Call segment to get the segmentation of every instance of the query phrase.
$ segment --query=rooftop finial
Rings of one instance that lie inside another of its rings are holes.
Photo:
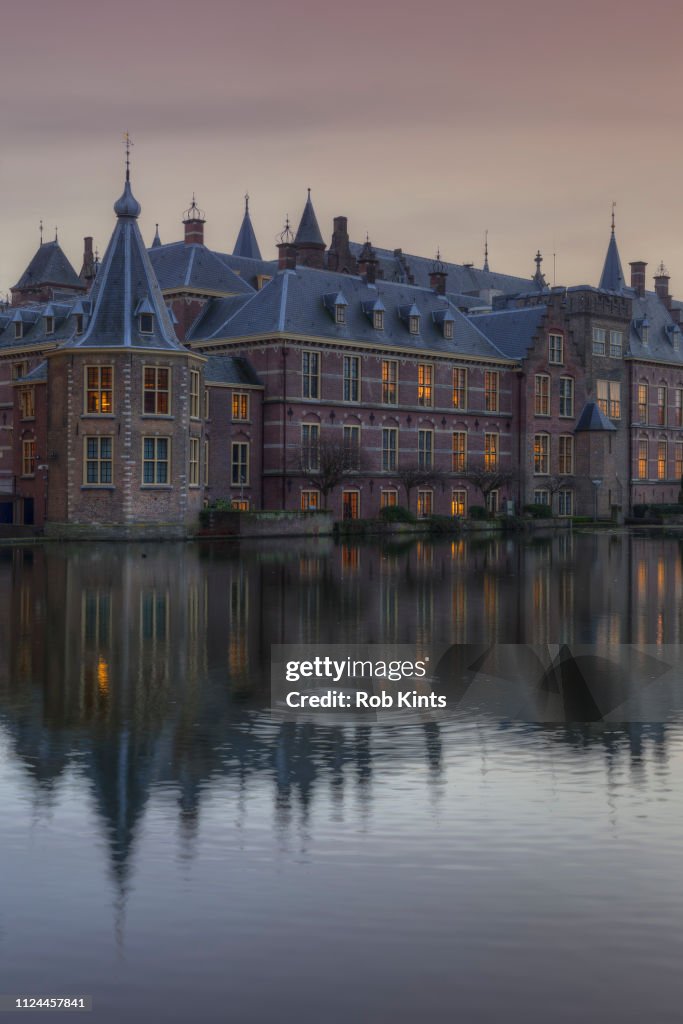
[[[54,239],[55,243],[58,243],[58,229],[56,225],[55,228],[55,237]]]
[[[485,232],[484,262],[483,270],[487,272],[489,271],[488,252],[488,229],[486,229]]]
[[[244,197],[245,201],[245,214],[249,214],[249,194],[247,190]]]
[[[615,215],[616,201],[612,202],[611,226],[611,232],[613,236],[615,232]]]
[[[41,217],[39,224],[40,242],[41,246],[43,243],[43,222]]]
[[[131,190],[130,183],[130,149],[133,144],[131,140],[128,132],[125,132],[123,140],[126,150],[126,173],[124,187],[124,191],[114,205],[114,211],[118,217],[129,217],[134,219],[138,217],[141,211],[140,205],[134,197]]]
[[[192,201],[190,207],[183,213],[183,222],[185,223],[189,221],[196,221],[205,222],[205,216],[204,211],[197,206],[195,194],[193,191],[192,196]]]
[[[308,198],[310,201],[311,193],[311,189],[309,186],[307,190],[308,194]]]
[[[291,228],[288,214],[287,213],[284,229],[278,237],[279,244],[291,244],[294,240],[294,236],[291,230]]]
[[[129,182],[130,180],[130,150],[133,143],[128,132],[129,131],[125,131],[123,140],[126,150],[126,159],[125,163],[126,169],[126,181]]]

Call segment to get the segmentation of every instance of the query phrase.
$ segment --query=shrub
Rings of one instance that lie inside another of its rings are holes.
[[[457,517],[438,515],[432,515],[428,520],[429,528],[430,532],[437,533],[448,533],[459,532],[460,528],[460,521]]]
[[[472,505],[469,509],[469,517],[474,520],[483,520],[489,517],[486,510],[485,506],[477,505]]]
[[[387,506],[381,509],[379,514],[382,521],[389,523],[416,523],[416,518],[406,507],[399,505],[394,506]]]
[[[531,503],[523,506],[523,513],[533,518],[552,518],[552,510],[550,505],[542,503]]]

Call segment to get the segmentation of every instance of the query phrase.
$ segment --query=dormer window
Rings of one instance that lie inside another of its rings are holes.
[[[384,310],[373,310],[373,328],[378,331],[384,331]]]
[[[55,325],[55,321],[54,316],[49,315],[45,317],[45,331],[46,335],[50,335],[54,333]]]
[[[420,317],[416,315],[411,315],[409,318],[409,330],[411,334],[416,335],[420,334]]]
[[[444,320],[443,330],[444,338],[447,340],[453,340],[454,336],[454,324],[452,320]]]
[[[76,335],[83,335],[84,323],[84,319],[82,313],[78,313],[75,318],[76,324]]]
[[[153,315],[147,312],[139,313],[139,330],[141,334],[153,334]]]
[[[23,321],[19,320],[15,321],[14,328],[14,336],[15,340],[23,339]]]
[[[333,318],[336,324],[341,325],[346,324],[346,309],[348,304],[342,292],[336,293],[329,293],[323,296],[323,304]]]
[[[346,306],[343,304],[335,304],[335,322],[338,324],[346,324]]]
[[[641,340],[643,345],[647,345],[649,342],[649,321],[647,317],[644,317],[641,324]]]

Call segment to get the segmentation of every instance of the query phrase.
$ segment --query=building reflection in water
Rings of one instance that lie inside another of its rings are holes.
[[[531,643],[681,642],[682,546],[677,540],[613,534],[563,535],[523,543],[507,538],[336,545],[331,541],[261,545],[54,545],[0,549],[0,715],[14,754],[39,789],[49,788],[72,765],[86,778],[105,831],[120,899],[125,895],[132,847],[149,798],[156,787],[171,788],[177,797],[179,834],[187,857],[191,855],[203,795],[209,785],[230,784],[243,807],[256,780],[272,785],[276,828],[283,842],[305,843],[311,806],[317,792],[328,792],[338,821],[352,793],[355,813],[371,814],[373,774],[385,763],[424,765],[436,793],[444,756],[443,725],[434,721],[390,732],[365,726],[338,728],[272,723],[262,710],[268,702],[270,644],[288,642]],[[589,747],[603,749],[607,768],[627,750],[637,777],[645,740],[665,764],[666,727],[641,725],[608,730],[597,725],[548,728],[548,737],[579,753]]]

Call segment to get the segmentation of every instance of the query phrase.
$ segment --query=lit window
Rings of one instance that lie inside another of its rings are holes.
[[[196,419],[200,419],[200,372],[197,370],[190,370],[190,417]]]
[[[231,484],[234,486],[248,484],[249,480],[249,442],[233,442],[231,446]]]
[[[235,421],[248,420],[250,415],[249,404],[249,394],[242,392],[232,392],[232,419]]]
[[[606,352],[606,330],[602,328],[593,327],[592,334],[592,350],[594,355],[604,356]]]
[[[139,330],[141,334],[153,334],[153,315],[150,313],[141,313],[139,316]]]
[[[191,436],[189,446],[189,473],[188,480],[189,486],[198,487],[200,480],[200,438]]]
[[[36,443],[35,439],[30,439],[22,441],[22,476],[34,476],[36,465]]]
[[[561,377],[559,381],[559,416],[573,418],[574,414],[574,380],[570,377]]]
[[[375,330],[382,331],[384,330],[384,310],[375,310],[373,313],[373,327]]]
[[[645,438],[638,441],[638,448],[637,465],[638,479],[648,479],[648,442]]]
[[[467,513],[467,495],[465,490],[452,490],[451,513],[453,516],[464,517]]]
[[[434,433],[432,429],[418,430],[418,467],[422,470],[433,468],[433,443]]]
[[[548,340],[549,350],[549,363],[559,365],[563,364],[563,339],[562,335],[554,334],[549,334]]]
[[[667,390],[665,386],[657,386],[657,406],[656,421],[657,425],[666,425],[666,406]]]
[[[484,384],[485,386],[485,409],[489,412],[497,412],[499,400],[499,375],[497,371],[486,371]]]
[[[249,511],[250,505],[249,499],[231,499],[231,509],[244,512]]]
[[[351,357],[345,356],[343,359],[343,401],[359,402],[360,398],[360,361],[359,357]]]
[[[21,419],[33,419],[35,416],[35,389],[31,387],[20,388],[19,398]]]
[[[535,375],[535,403],[534,407],[535,415],[542,416],[550,416],[550,378],[546,375]]]
[[[300,507],[301,511],[314,511],[320,509],[320,492],[317,490],[301,490]]]
[[[667,475],[667,442],[664,440],[659,440],[657,446],[657,478],[660,480],[666,479]]]
[[[302,354],[302,394],[304,398],[318,399],[320,396],[320,358],[318,353],[305,350]]]
[[[396,405],[398,400],[398,362],[394,360],[382,360],[382,402],[385,404]]]
[[[647,423],[648,417],[648,383],[640,383],[638,386],[637,400],[638,410],[638,420],[643,423]]]
[[[84,438],[85,456],[85,463],[84,484],[91,486],[110,486],[113,481],[113,438],[105,436],[89,436]]]
[[[453,407],[462,410],[467,408],[467,369],[463,368],[454,368],[453,373]]]
[[[683,443],[678,442],[675,444],[674,455],[674,475],[677,480],[681,480],[683,477]]]
[[[496,433],[485,433],[484,438],[484,467],[487,472],[495,471],[498,467],[498,447],[499,435]]]
[[[466,432],[453,432],[452,439],[452,472],[465,472],[467,464],[467,436]]]
[[[433,501],[433,490],[418,490],[417,499],[417,513],[418,517],[424,517],[432,515]]]
[[[85,413],[92,414],[110,415],[113,411],[113,366],[86,366],[85,370],[86,378],[86,398]]]
[[[398,494],[397,490],[392,489],[388,490],[382,490],[380,494],[380,508],[395,507],[398,505]]]
[[[620,382],[615,381],[597,380],[597,395],[599,408],[609,419],[620,419]]]
[[[398,428],[391,427],[382,429],[382,470],[386,472],[394,472],[397,468],[398,436]]]
[[[143,485],[149,486],[168,485],[170,481],[170,439],[165,437],[143,437]]]
[[[574,499],[573,491],[564,489],[559,491],[558,498],[558,514],[562,517],[569,517],[573,515]]]
[[[623,350],[623,332],[616,330],[610,330],[609,351],[610,358],[620,359],[622,358]]]
[[[559,446],[559,471],[560,475],[572,475],[574,471],[574,438],[570,435],[561,435],[558,440]]]
[[[168,368],[158,367],[144,367],[144,401],[143,410],[146,415],[168,415],[170,410],[170,373]]]
[[[342,515],[344,520],[359,518],[360,508],[360,495],[358,490],[344,490],[342,493]]]
[[[433,366],[430,364],[419,363],[417,368],[418,372],[418,405],[430,408],[433,404]]]
[[[534,474],[547,475],[549,472],[550,438],[548,434],[537,434],[534,438]]]
[[[303,470],[317,472],[320,467],[320,451],[319,447],[320,433],[320,428],[318,424],[302,424],[301,431],[302,442],[301,447],[302,454],[301,461]]]
[[[420,331],[420,317],[416,315],[409,316],[409,329],[410,333],[414,335],[418,335]]]

